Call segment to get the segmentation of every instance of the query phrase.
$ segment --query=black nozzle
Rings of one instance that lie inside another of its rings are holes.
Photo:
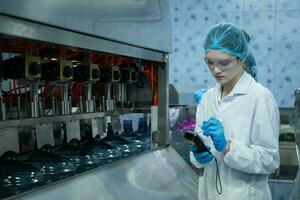
[[[97,69],[92,69],[92,79],[98,79],[100,76],[100,71]]]
[[[73,76],[73,68],[70,66],[65,66],[63,70],[63,75],[68,78],[72,76]]]
[[[41,73],[41,64],[34,62],[32,62],[29,66],[29,73],[32,75],[36,75]]]

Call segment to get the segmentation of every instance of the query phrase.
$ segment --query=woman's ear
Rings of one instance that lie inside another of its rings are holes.
[[[239,64],[244,65],[244,61],[239,58],[237,58],[238,63],[241,63]]]

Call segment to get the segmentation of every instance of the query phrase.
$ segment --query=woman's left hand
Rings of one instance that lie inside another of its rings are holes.
[[[210,136],[216,149],[219,151],[223,152],[226,149],[227,145],[227,141],[224,134],[223,127],[222,123],[215,117],[213,116],[207,121],[203,121],[203,123],[202,127],[204,135],[209,136]]]

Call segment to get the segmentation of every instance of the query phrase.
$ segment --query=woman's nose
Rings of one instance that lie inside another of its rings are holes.
[[[219,73],[223,71],[219,69],[218,66],[214,65],[214,71],[213,69],[214,73],[218,74]]]

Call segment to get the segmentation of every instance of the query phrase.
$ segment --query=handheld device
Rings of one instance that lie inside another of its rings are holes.
[[[186,131],[184,135],[185,139],[189,141],[191,143],[197,146],[198,147],[198,151],[201,152],[207,152],[211,153],[210,152],[208,148],[204,143],[200,137],[197,135],[193,133],[195,132],[190,131]]]
[[[211,154],[210,150],[209,149],[202,140],[200,136],[191,131],[186,131],[184,135],[185,139],[186,139],[191,143],[197,146],[197,148],[200,153],[207,152],[210,154]],[[213,160],[215,160],[217,168],[216,169],[216,189],[219,195],[222,194],[222,185],[220,177],[218,162],[216,158]]]

